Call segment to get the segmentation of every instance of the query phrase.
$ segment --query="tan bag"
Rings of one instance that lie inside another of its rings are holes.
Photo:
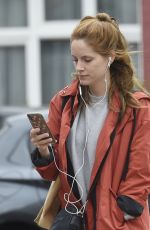
[[[43,205],[34,221],[35,221],[37,225],[41,227],[46,229],[50,229],[53,222],[60,208],[60,201],[58,195],[58,194],[60,187],[61,183],[60,182],[60,177],[58,176],[56,180],[51,183],[49,190],[47,194],[46,199]]]

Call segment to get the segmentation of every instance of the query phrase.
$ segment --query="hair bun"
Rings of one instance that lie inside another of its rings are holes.
[[[96,17],[99,21],[103,21],[110,22],[112,21],[111,17],[106,13],[98,13],[96,16]]]
[[[109,14],[105,13],[99,13],[96,15],[96,19],[98,19],[100,21],[108,22],[113,24],[118,30],[119,26],[119,25],[115,18],[110,16]]]

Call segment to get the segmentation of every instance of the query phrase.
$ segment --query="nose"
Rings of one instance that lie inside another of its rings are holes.
[[[77,65],[76,67],[76,71],[79,73],[82,73],[80,72],[84,71],[84,67],[82,66]]]
[[[77,72],[81,72],[84,71],[84,68],[83,64],[78,62],[76,65],[76,70]]]

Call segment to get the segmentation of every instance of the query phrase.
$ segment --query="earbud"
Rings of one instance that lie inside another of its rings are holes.
[[[109,69],[112,61],[112,58],[110,56],[108,59],[108,65],[107,65],[108,67]]]

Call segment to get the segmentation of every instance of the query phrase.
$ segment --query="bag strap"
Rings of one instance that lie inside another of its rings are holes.
[[[64,96],[62,99],[61,111],[63,112],[64,108],[70,97],[71,96]]]
[[[75,96],[66,95],[68,96],[64,96],[62,100],[61,111],[63,112],[65,106],[69,99],[70,97],[71,99],[71,110],[73,110],[74,100],[75,100]]]
[[[69,99],[71,98],[71,103],[70,101],[71,105],[70,104],[71,108],[71,115],[72,113],[70,124],[70,126],[71,128],[74,120],[74,116],[72,111],[73,111],[74,102],[75,98],[75,96],[71,96],[69,95],[64,97],[63,97],[62,101],[61,110],[63,112],[65,106]]]

